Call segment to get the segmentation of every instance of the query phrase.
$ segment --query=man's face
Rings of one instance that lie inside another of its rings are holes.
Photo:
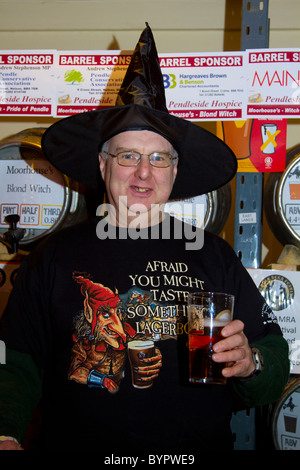
[[[105,183],[109,202],[116,209],[118,221],[125,216],[130,222],[138,211],[145,215],[144,219],[151,223],[149,217],[151,205],[161,206],[167,202],[173,186],[177,171],[177,165],[172,163],[168,168],[159,168],[151,165],[146,155],[156,152],[166,152],[172,155],[173,150],[172,146],[165,138],[154,132],[144,130],[142,131],[131,131],[123,132],[115,136],[110,140],[107,152],[114,154],[114,155],[121,151],[133,150],[143,154],[141,161],[137,166],[129,167],[120,166],[116,158],[100,153],[99,158],[101,175]]]

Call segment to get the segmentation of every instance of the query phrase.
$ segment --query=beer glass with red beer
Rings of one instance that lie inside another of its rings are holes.
[[[192,383],[217,384],[226,384],[226,379],[222,374],[222,370],[226,365],[223,363],[217,363],[212,360],[213,350],[213,345],[222,339],[221,332],[222,328],[232,320],[234,301],[234,296],[229,294],[212,292],[197,292],[188,294],[188,325],[189,367],[189,381]]]

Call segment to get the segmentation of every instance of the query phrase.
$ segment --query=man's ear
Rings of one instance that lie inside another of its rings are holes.
[[[173,185],[174,183],[176,178],[177,172],[177,162],[175,166],[174,164],[173,173]]]
[[[102,153],[100,152],[98,156],[99,162],[99,166],[101,175],[103,180],[104,180],[105,172],[105,162],[106,162],[105,158],[104,158]]]

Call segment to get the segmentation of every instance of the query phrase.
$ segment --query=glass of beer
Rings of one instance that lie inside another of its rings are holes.
[[[133,387],[145,389],[151,387],[153,382],[149,380],[145,380],[146,376],[138,372],[146,365],[143,359],[153,357],[155,352],[154,342],[150,340],[133,340],[128,343],[128,354],[131,367],[132,383]]]
[[[217,384],[226,384],[226,379],[222,374],[222,370],[225,366],[225,363],[217,363],[212,360],[213,350],[213,345],[222,339],[221,332],[222,328],[232,320],[234,301],[234,296],[225,293],[205,292],[197,292],[188,294],[188,327],[189,365],[189,381],[192,383]]]

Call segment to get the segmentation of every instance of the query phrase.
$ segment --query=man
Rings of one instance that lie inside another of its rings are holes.
[[[163,206],[170,199],[182,198],[212,191],[229,181],[237,171],[235,157],[225,144],[195,125],[169,115],[165,106],[162,78],[152,34],[148,25],[134,53],[114,108],[73,116],[58,122],[47,130],[43,138],[43,149],[48,159],[63,172],[82,183],[97,187],[100,173],[106,187],[108,203],[103,214],[78,226],[61,231],[40,245],[24,260],[2,321],[1,336],[7,347],[7,364],[1,367],[0,382],[0,432],[3,436],[0,448],[17,448],[22,440],[32,412],[41,395],[43,424],[39,446],[43,449],[59,449],[97,451],[97,455],[188,451],[194,453],[208,449],[232,449],[230,423],[234,393],[248,406],[271,402],[280,397],[289,374],[288,349],[276,320],[233,251],[224,241],[206,232],[200,249],[191,246],[204,231],[197,229],[191,233],[188,226],[164,213]],[[186,303],[188,293],[199,290],[225,292],[235,295],[234,320],[222,330],[223,339],[214,345],[214,361],[227,363],[222,372],[228,379],[227,385],[193,385],[188,382],[187,315]],[[128,357],[128,344],[134,340],[152,340],[154,351],[151,356],[140,355],[141,364],[133,370],[139,374],[139,386],[133,385]]]

